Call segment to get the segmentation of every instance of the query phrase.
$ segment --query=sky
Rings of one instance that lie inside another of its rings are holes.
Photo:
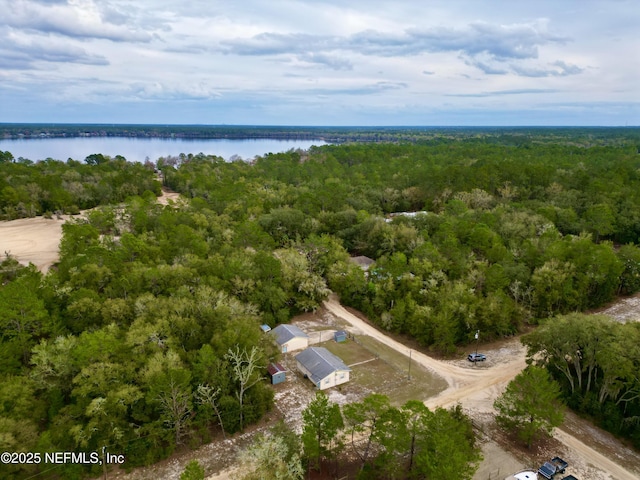
[[[640,126],[640,2],[631,0],[229,0],[0,0],[0,123],[115,123],[337,126],[555,126]]]

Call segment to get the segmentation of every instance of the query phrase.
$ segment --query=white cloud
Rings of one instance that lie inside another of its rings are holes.
[[[57,39],[44,38],[39,36],[27,36],[0,29],[0,59],[4,62],[5,68],[20,69],[24,70],[43,68],[42,63],[75,63],[89,65],[105,66],[110,64],[104,56],[88,53],[85,49]]]
[[[106,3],[98,4],[91,0],[75,0],[67,2],[56,1],[44,2],[36,2],[32,0],[2,0],[0,4],[0,10],[4,13],[0,17],[0,24],[16,29],[22,29],[35,32],[55,34],[75,38],[97,38],[120,42],[147,42],[151,40],[152,35],[135,24],[131,15]]]
[[[588,99],[595,107],[584,110],[610,120],[621,111],[616,105],[627,102],[638,112],[640,65],[633,61],[640,47],[636,28],[640,15],[633,2],[603,0],[514,2],[487,3],[474,0],[435,0],[428,2],[367,0],[305,0],[239,1],[115,0],[0,0],[0,101],[17,107],[0,111],[0,121],[19,121],[20,101],[36,116],[39,108],[55,113],[61,103],[78,106],[87,100],[100,107],[90,111],[100,122],[102,113],[119,108],[130,114],[163,122],[199,123],[207,118],[214,104],[218,123],[317,123],[333,119],[340,123],[435,123],[428,118],[453,118],[466,112],[460,123],[478,119],[505,112],[500,118],[527,119],[508,112],[529,112],[537,122],[547,113],[561,101],[578,104]],[[80,106],[63,111],[78,112]],[[29,92],[29,98],[14,93]]]
[[[493,24],[486,22],[474,22],[462,27],[413,28],[390,32],[366,30],[347,36],[318,35],[305,33],[286,33],[264,32],[252,36],[227,39],[220,42],[221,50],[228,55],[256,57],[292,56],[301,61],[322,64],[334,69],[351,70],[355,67],[347,56],[384,57],[411,57],[442,52],[454,54],[465,64],[477,68],[487,75],[516,75],[532,77],[576,75],[582,73],[583,67],[569,64],[559,59],[547,64],[531,65],[529,61],[538,59],[540,48],[552,44],[557,46],[566,44],[570,38],[548,31],[548,20],[538,20],[533,22],[504,25]]]
[[[568,64],[565,62],[559,60],[545,66],[537,67],[531,67],[515,65],[511,65],[512,70],[519,75],[529,77],[559,77],[571,75],[577,75],[585,71],[585,68],[574,65]]]
[[[338,50],[374,56],[408,56],[431,52],[459,52],[471,57],[481,54],[487,54],[498,60],[538,58],[538,47],[551,43],[566,43],[568,39],[548,32],[544,21],[530,24],[496,25],[484,22],[474,22],[463,28],[415,28],[392,32],[369,30],[362,31],[349,36],[326,36],[301,33],[292,33],[288,34],[265,32],[246,38],[238,38],[221,41],[225,53],[239,55],[267,55],[290,54],[312,51],[328,52]]]

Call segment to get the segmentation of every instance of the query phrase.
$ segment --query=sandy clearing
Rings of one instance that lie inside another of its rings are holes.
[[[47,219],[43,217],[26,218],[8,221],[0,221],[0,259],[7,253],[15,257],[20,263],[26,265],[33,263],[41,272],[46,273],[52,265],[59,260],[59,245],[62,238],[62,224],[75,217],[65,215],[58,219]],[[180,199],[180,195],[162,186],[162,195],[157,199],[160,204],[167,205]]]
[[[515,472],[521,471],[529,467],[512,454],[504,450],[496,442],[490,441],[486,441],[481,444],[482,454],[485,459],[491,459],[491,462],[484,461],[480,465],[473,477],[473,480],[502,480],[508,475]],[[493,466],[500,465],[497,469]]]
[[[175,192],[164,186],[161,187],[162,195],[156,200],[163,205],[167,205],[171,202],[169,201],[176,202],[182,197],[179,193]]]
[[[25,266],[32,262],[40,271],[46,273],[53,264],[58,261],[59,253],[59,245],[62,238],[62,226],[69,217],[65,217],[61,220],[55,219],[47,219],[43,217],[36,217],[0,222],[0,255],[10,254]]]

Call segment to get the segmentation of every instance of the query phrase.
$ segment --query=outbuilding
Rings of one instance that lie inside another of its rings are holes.
[[[271,381],[273,385],[281,383],[286,380],[286,372],[284,367],[278,363],[272,362],[267,368],[268,374],[270,375]]]
[[[350,257],[349,260],[353,263],[359,266],[362,270],[367,271],[375,262],[374,260],[368,257],[364,256],[356,256],[354,257]]]
[[[346,331],[342,330],[338,331],[337,330],[334,334],[334,340],[339,343],[344,342],[347,340],[348,334]]]
[[[279,347],[281,352],[285,353],[293,351],[300,350],[307,348],[309,343],[309,336],[297,326],[288,324],[282,324],[271,330],[270,334],[274,335],[275,340]]]
[[[345,365],[343,361],[323,347],[309,347],[295,357],[298,369],[308,378],[314,383],[317,388],[321,390],[345,383],[349,381],[351,369]]]

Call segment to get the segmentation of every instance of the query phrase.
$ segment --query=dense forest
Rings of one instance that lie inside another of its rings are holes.
[[[8,451],[107,450],[126,454],[128,466],[148,464],[167,456],[179,445],[195,446],[210,439],[212,431],[231,433],[260,418],[273,404],[272,390],[256,380],[275,351],[257,326],[289,321],[297,312],[315,310],[332,289],[344,303],[360,310],[381,328],[413,337],[426,348],[449,355],[473,340],[478,329],[484,341],[519,333],[525,325],[553,325],[555,316],[591,309],[640,290],[640,156],[635,138],[591,139],[564,137],[563,141],[498,135],[389,143],[361,143],[326,146],[265,156],[251,163],[191,154],[159,159],[155,165],[139,165],[97,154],[81,161],[15,161],[9,152],[0,152],[0,212],[6,219],[97,207],[65,226],[59,263],[46,276],[8,256],[0,264],[0,401],[1,447]],[[638,376],[611,377],[598,363],[576,365],[575,372],[589,371],[582,398],[567,390],[571,405],[599,419],[615,411],[618,425],[630,425],[640,412]],[[183,194],[185,200],[164,206],[155,202],[160,186],[153,168],[160,170],[164,185]],[[22,478],[39,466],[2,466],[2,478]],[[67,464],[49,473],[65,479],[83,475],[85,469]],[[365,272],[350,257],[368,256],[376,262]],[[628,333],[612,335],[610,348],[622,348]],[[550,365],[561,365],[562,356],[548,357]],[[634,429],[618,428],[615,433],[630,435]]]
[[[471,338],[479,328],[487,338],[516,333],[524,322],[533,323],[553,315],[602,306],[619,294],[633,294],[640,286],[640,251],[635,243],[640,233],[639,184],[640,157],[635,147],[602,147],[582,148],[554,145],[523,148],[469,142],[434,145],[358,145],[315,147],[308,153],[292,152],[264,157],[253,164],[193,156],[182,159],[179,168],[159,160],[167,185],[239,225],[244,245],[254,249],[294,247],[303,252],[347,304],[359,309],[384,328],[416,337],[422,343],[448,353]],[[368,273],[348,261],[322,262],[322,254],[343,255],[345,251],[352,255],[369,255],[376,263]]]
[[[156,125],[134,124],[57,124],[53,123],[39,124],[22,124],[0,123],[0,139],[39,139],[69,137],[121,137],[154,138],[217,139],[249,139],[310,140],[321,139],[329,143],[362,142],[417,142],[436,139],[456,140],[481,138],[485,141],[516,145],[567,142],[577,145],[589,146],[598,144],[617,145],[633,141],[640,144],[640,128],[594,127],[392,127],[278,126],[206,125]]]
[[[101,205],[115,204],[133,196],[141,196],[147,191],[159,196],[161,185],[152,174],[153,170],[138,163],[132,163],[120,156],[112,158],[99,154],[90,155],[82,162],[70,159],[66,162],[50,159],[38,162],[28,160],[14,161],[12,153],[0,151],[0,220],[9,220],[40,215],[50,216],[54,213],[78,214],[82,210],[89,209]]]
[[[432,480],[471,479],[481,459],[480,447],[477,443],[470,418],[465,415],[459,404],[448,410],[440,408],[431,411],[421,401],[411,400],[399,407],[393,406],[387,396],[371,393],[360,401],[340,406],[330,401],[324,392],[317,391],[316,396],[301,413],[303,422],[302,433],[298,435],[284,424],[276,424],[267,435],[259,434],[248,448],[239,455],[243,473],[237,477],[242,480],[286,479],[299,480],[304,478],[305,471],[329,472],[332,478],[383,479],[427,479]],[[354,470],[345,476],[345,465]],[[353,438],[362,438],[359,443]]]
[[[545,366],[561,387],[564,399],[572,409],[596,421],[600,426],[617,435],[629,438],[636,448],[640,448],[640,378],[640,323],[619,323],[606,316],[573,313],[545,321],[542,327],[522,338],[528,350],[528,362]]]

